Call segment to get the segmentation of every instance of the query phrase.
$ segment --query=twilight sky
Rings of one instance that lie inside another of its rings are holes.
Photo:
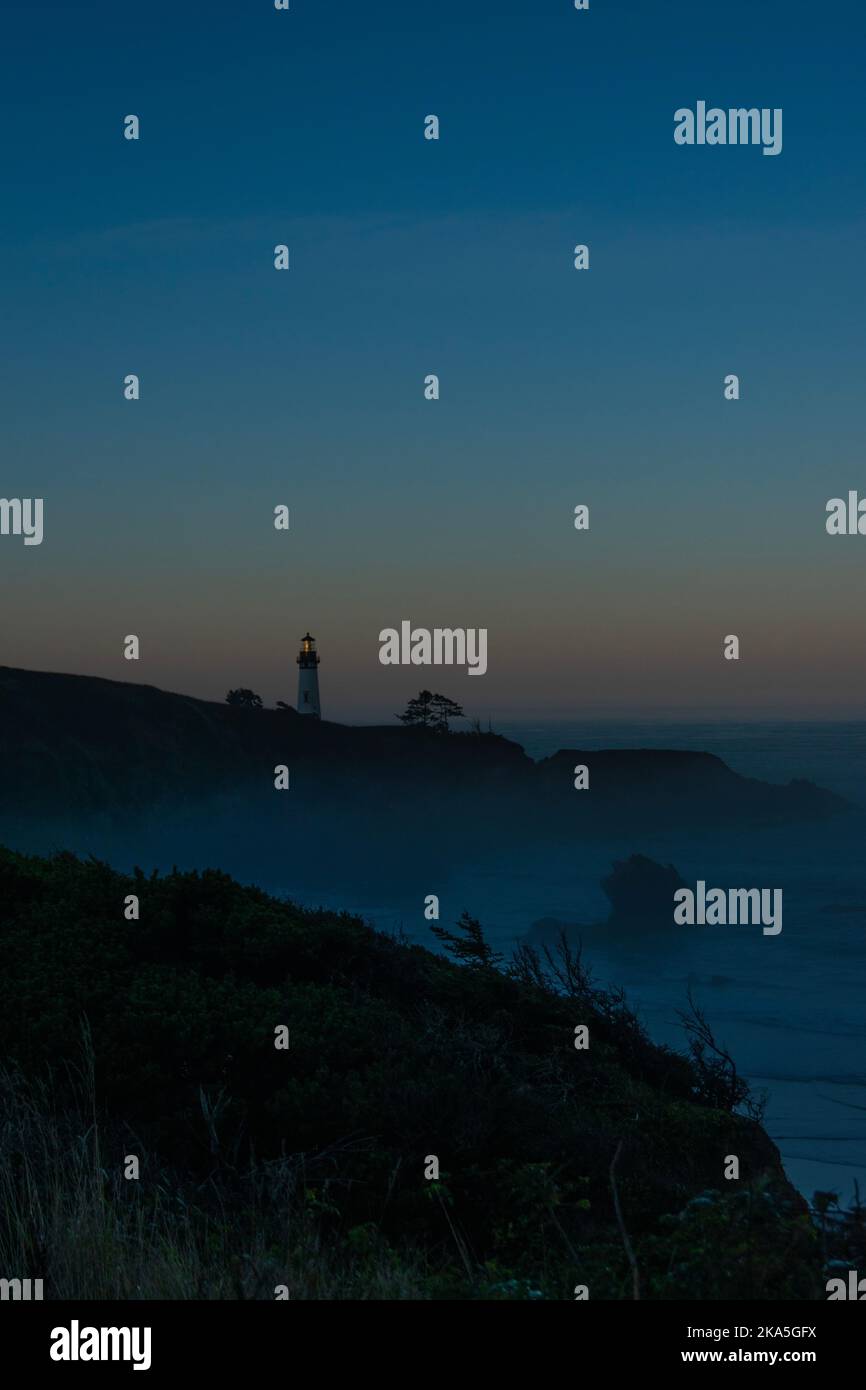
[[[88,4],[5,4],[0,49],[3,307],[1,496],[45,498],[44,544],[0,535],[0,664],[135,680],[218,700],[235,684],[295,703],[297,641],[309,626],[320,642],[323,713],[346,720],[388,719],[424,683],[483,715],[866,716],[865,537],[829,538],[824,525],[827,499],[865,489],[866,129],[862,78],[866,9],[853,1],[594,0],[584,14],[568,0],[297,0],[282,14],[269,1]],[[400,623],[489,629],[487,676],[380,666],[378,631]],[[697,103],[784,108],[784,150],[774,159],[753,147],[677,147],[673,111]],[[740,663],[721,659],[725,634],[741,636]],[[125,634],[140,635],[142,661],[121,659]],[[572,247],[590,244],[591,270],[574,271]],[[575,504],[591,506],[590,532],[573,531]],[[276,504],[291,507],[292,531],[273,531]],[[291,271],[273,270],[273,247],[290,245]],[[141,401],[123,400],[123,377],[140,375]],[[425,374],[440,374],[441,400],[424,401]],[[123,117],[140,115],[141,140],[123,140]],[[723,378],[738,373],[742,399],[724,401]],[[424,116],[441,118],[440,142],[423,140]]]

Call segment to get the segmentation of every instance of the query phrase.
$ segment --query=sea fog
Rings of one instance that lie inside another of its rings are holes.
[[[754,1088],[768,1094],[764,1125],[779,1147],[791,1182],[810,1198],[816,1190],[837,1192],[844,1204],[853,1199],[855,1181],[866,1200],[866,901],[862,849],[866,826],[866,723],[499,723],[495,726],[538,760],[564,748],[670,748],[714,753],[740,775],[777,783],[804,778],[847,798],[855,807],[849,815],[780,827],[657,830],[587,836],[553,845],[538,837],[484,850],[471,815],[452,807],[448,842],[417,800],[399,822],[400,841],[364,812],[363,798],[351,808],[325,801],[316,811],[297,801],[286,802],[286,815],[250,815],[231,801],[174,813],[143,812],[139,820],[71,818],[28,827],[0,824],[0,842],[37,853],[62,848],[104,859],[119,869],[215,868],[302,904],[356,912],[377,927],[438,949],[423,912],[426,895],[439,895],[442,925],[453,924],[465,909],[482,922],[489,940],[507,956],[538,920],[551,918],[579,927],[585,959],[599,984],[622,986],[653,1039],[683,1049],[686,1042],[678,1015],[690,991]],[[783,932],[765,937],[760,925],[678,926],[663,923],[630,930],[609,927],[610,904],[600,886],[613,864],[637,853],[675,867],[687,885],[783,889]]]
[[[358,902],[306,885],[296,894],[306,902],[323,901],[355,910],[385,930],[401,929],[413,940],[435,945],[422,911],[424,894],[439,894],[443,922],[454,921],[465,908],[482,921],[490,940],[507,953],[536,920],[550,917],[582,925],[583,952],[599,983],[622,985],[653,1039],[683,1048],[684,1035],[677,1011],[686,1007],[689,990],[755,1090],[767,1093],[765,1126],[779,1148],[790,1180],[810,1199],[816,1190],[837,1192],[844,1202],[853,1199],[855,1180],[866,1200],[866,887],[863,881],[866,810],[844,820],[787,829],[657,834],[573,846],[567,853],[538,851],[472,860],[471,847],[450,878]],[[866,723],[723,723],[576,722],[496,723],[496,730],[520,743],[536,760],[564,748],[670,748],[714,752],[739,774],[779,784],[803,777],[866,808]],[[673,926],[663,935],[612,934],[604,924],[611,908],[599,884],[614,861],[638,853],[675,866],[688,885],[703,877],[708,886],[784,889],[783,931],[778,937],[763,936],[760,926]]]

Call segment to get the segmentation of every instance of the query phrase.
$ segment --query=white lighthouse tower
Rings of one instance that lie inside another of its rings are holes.
[[[315,650],[315,640],[308,631],[301,641],[301,649],[297,659],[299,674],[297,709],[299,714],[312,716],[317,719],[321,717],[318,680],[318,667],[320,659]]]

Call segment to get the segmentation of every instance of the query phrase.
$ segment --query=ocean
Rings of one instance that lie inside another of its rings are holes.
[[[866,903],[862,850],[866,813],[806,828],[657,834],[653,831],[615,843],[575,845],[567,853],[531,854],[462,864],[447,883],[425,885],[424,892],[439,892],[445,923],[466,909],[481,919],[490,940],[507,951],[535,920],[548,917],[583,925],[584,956],[599,983],[622,985],[653,1039],[682,1049],[685,1039],[677,1011],[686,1007],[689,989],[754,1089],[767,1095],[764,1126],[778,1146],[789,1178],[810,1199],[816,1190],[837,1192],[843,1202],[866,1195]],[[564,748],[670,748],[714,752],[741,775],[778,783],[804,777],[866,808],[866,722],[831,723],[779,722],[693,723],[600,720],[591,722],[496,722],[495,729],[520,743],[536,760]],[[636,939],[613,936],[603,925],[610,909],[599,883],[614,860],[636,852],[676,866],[687,884],[784,888],[784,928],[778,937],[764,937],[759,926],[689,927]],[[379,926],[403,929],[412,939],[434,944],[420,911],[420,896],[414,901],[351,905]]]
[[[670,748],[714,753],[742,775],[782,784],[796,777],[811,780],[866,807],[866,721],[826,722],[768,721],[754,722],[684,722],[600,720],[587,721],[537,722],[495,722],[495,730],[516,741],[535,759],[549,756],[561,748]]]
[[[470,830],[448,869],[439,854],[425,870],[424,845],[436,839],[436,819],[418,821],[419,854],[410,867],[394,863],[384,843],[370,863],[343,862],[338,848],[353,826],[336,821],[330,841],[323,822],[322,853],[299,855],[293,843],[253,825],[239,825],[235,808],[191,813],[183,820],[152,817],[135,830],[86,824],[46,827],[36,843],[10,837],[9,843],[39,852],[58,846],[99,855],[120,868],[218,867],[242,880],[303,904],[357,913],[379,928],[439,949],[423,913],[426,895],[439,896],[442,925],[454,924],[463,910],[480,919],[488,939],[507,956],[539,919],[552,918],[579,927],[585,959],[599,984],[622,986],[653,1040],[683,1049],[686,1043],[678,1011],[686,1009],[689,991],[755,1090],[767,1092],[765,1127],[780,1149],[788,1177],[808,1198],[817,1190],[837,1192],[843,1204],[866,1192],[866,892],[863,880],[863,843],[866,836],[866,723],[613,721],[528,721],[495,724],[537,760],[564,748],[665,748],[713,752],[742,776],[778,783],[805,778],[850,800],[852,814],[810,824],[659,830],[656,826],[554,846],[532,837],[521,854],[513,839],[494,852],[477,849]],[[675,867],[687,885],[703,879],[708,887],[783,889],[783,927],[779,936],[764,936],[759,925],[656,927],[627,932],[609,926],[610,905],[600,885],[613,863],[635,853]]]

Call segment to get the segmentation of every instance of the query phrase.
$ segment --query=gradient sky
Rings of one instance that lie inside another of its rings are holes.
[[[46,537],[41,548],[0,536],[0,664],[130,679],[215,699],[235,684],[295,703],[297,640],[309,626],[319,640],[324,715],[349,720],[388,719],[422,683],[445,691],[482,716],[614,713],[800,717],[866,715],[865,537],[828,538],[825,502],[866,484],[864,460],[866,257],[863,76],[866,10],[854,2],[594,0],[583,14],[568,0],[298,0],[283,14],[268,0],[172,4],[5,5],[2,23],[3,352],[1,496],[44,496]],[[379,665],[378,631],[408,618],[420,626],[487,627],[490,669],[484,678]],[[753,148],[682,148],[673,143],[673,112],[700,99],[721,106],[783,107],[784,151],[774,159]],[[138,665],[122,660],[122,637],[135,631],[143,643]],[[571,515],[577,502],[591,505],[591,531],[576,534]],[[724,634],[741,636],[741,662],[722,660]],[[573,270],[574,243],[591,245],[591,271]],[[291,533],[272,530],[275,504],[291,507]],[[125,373],[140,374],[142,400],[123,401]],[[292,270],[274,272],[275,243],[291,246]],[[423,400],[426,373],[441,375],[442,400]],[[722,399],[726,373],[740,374],[742,400]],[[123,116],[140,115],[141,141],[122,139]],[[440,142],[422,139],[428,112],[441,118]]]

